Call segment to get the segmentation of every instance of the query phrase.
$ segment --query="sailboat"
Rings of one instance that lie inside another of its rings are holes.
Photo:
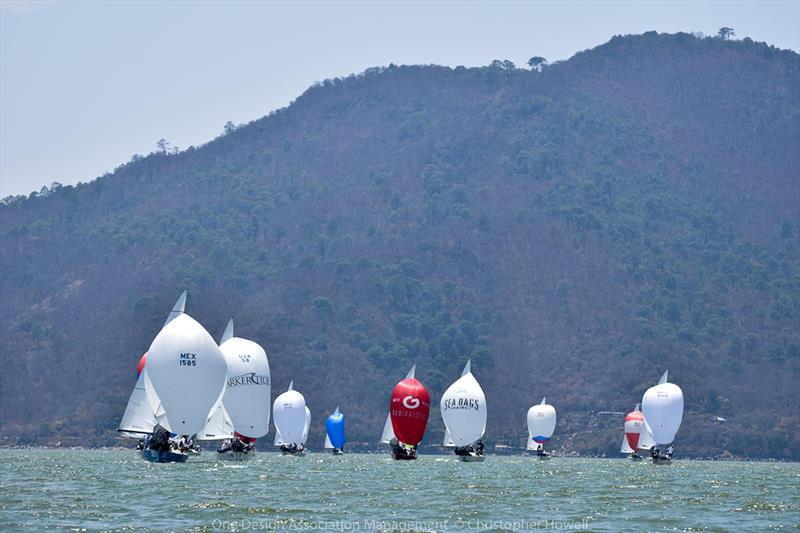
[[[310,425],[310,410],[306,407],[305,399],[302,394],[294,390],[292,381],[287,390],[276,398],[273,404],[273,418],[276,430],[274,445],[279,447],[283,455],[305,455],[305,445]]]
[[[645,426],[644,417],[640,409],[640,404],[637,404],[632,412],[627,414],[624,421],[624,433],[619,453],[628,454],[631,460],[637,461],[643,458],[638,452],[644,450],[648,450],[655,445],[651,435]]]
[[[226,389],[220,409],[229,416],[234,432],[217,452],[219,458],[241,461],[249,459],[255,452],[256,439],[265,436],[269,430],[271,390],[271,375],[266,351],[258,344],[250,340],[234,336],[234,322],[231,317],[220,340],[220,349],[225,357],[227,366]]]
[[[527,421],[529,436],[527,443],[526,450],[531,451],[535,450],[539,459],[548,459],[551,455],[544,451],[544,445],[550,441],[554,431],[557,417],[554,407],[546,403],[546,398],[542,398],[541,403],[530,408],[527,414]]]
[[[471,364],[469,360],[463,370],[460,378],[451,385],[442,396],[440,404],[441,412],[446,429],[445,441],[450,440],[455,447],[455,454],[463,461],[484,461],[484,445],[482,441],[485,431],[487,416],[487,407],[484,393],[471,371]]]
[[[430,397],[424,385],[415,378],[416,365],[414,365],[403,380],[397,383],[393,389],[390,399],[390,411],[386,421],[381,439],[381,443],[387,443],[391,445],[393,458],[397,460],[415,460],[417,456],[417,448],[424,435],[430,411]]]
[[[145,392],[157,422],[147,446],[143,451],[143,456],[147,461],[160,462],[185,461],[186,452],[169,445],[169,432],[191,439],[203,430],[220,402],[225,390],[225,379],[227,368],[223,354],[206,330],[185,312],[186,292],[184,291],[169,316],[165,324],[150,346],[143,374]]]
[[[683,393],[680,387],[673,383],[668,382],[668,371],[665,371],[657,385],[651,387],[644,393],[641,404],[645,427],[651,433],[656,445],[652,450],[651,455],[655,464],[666,464],[671,463],[674,448],[672,444],[679,429],[682,421],[684,402]],[[658,446],[668,446],[665,454],[660,453]]]
[[[334,412],[326,420],[326,436],[324,444],[324,449],[330,449],[334,455],[341,455],[343,452],[343,448],[346,441],[345,434],[345,421],[344,416],[340,411],[338,405]]]

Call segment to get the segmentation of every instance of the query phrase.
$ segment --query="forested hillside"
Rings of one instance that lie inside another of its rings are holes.
[[[138,358],[148,347],[181,290],[189,289],[188,312],[218,338],[231,314],[236,316],[238,334],[260,342],[269,353],[274,395],[293,379],[314,412],[310,443],[323,443],[323,419],[339,404],[347,415],[350,441],[378,441],[391,388],[414,362],[435,403],[469,357],[489,403],[488,442],[524,445],[526,409],[545,395],[560,413],[554,445],[566,452],[617,454],[623,420],[597,411],[629,411],[666,368],[686,395],[686,412],[678,440],[678,455],[771,457],[800,460],[800,261],[797,250],[800,209],[800,56],[759,43],[652,33],[621,37],[565,61],[529,71],[498,60],[488,67],[390,66],[314,85],[287,108],[235,129],[199,148],[141,156],[91,183],[54,188],[0,205],[0,346],[0,433],[4,443],[114,444],[116,427],[134,383]],[[439,443],[444,428],[436,409],[425,442]]]

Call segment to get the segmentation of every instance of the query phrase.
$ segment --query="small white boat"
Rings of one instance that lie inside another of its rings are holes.
[[[223,409],[230,417],[232,434],[217,452],[219,458],[236,461],[246,461],[256,453],[255,446],[256,439],[266,436],[269,429],[271,390],[271,375],[266,351],[258,344],[250,340],[234,336],[234,320],[230,319],[220,341],[220,349],[225,356],[227,368],[225,393],[222,401]]]
[[[201,432],[225,392],[227,367],[224,356],[215,342],[202,325],[182,311],[186,297],[185,291],[165,325],[153,341],[148,352],[145,375],[145,390],[151,407],[158,404],[164,409],[155,413],[157,421],[170,432],[180,435],[194,435]]]
[[[293,382],[291,382],[287,390],[276,398],[273,404],[273,418],[276,430],[276,434],[274,443],[284,455],[301,456],[305,455],[305,445],[310,425],[311,412],[306,405],[304,396],[293,388]]]
[[[173,308],[161,330],[140,362],[138,379],[119,429],[125,435],[145,436],[145,441],[140,441],[140,453],[145,460],[153,462],[185,462],[190,454],[198,453],[191,442],[191,437],[201,432],[219,403],[225,390],[225,358],[203,327],[184,312],[187,294],[184,290]],[[179,445],[167,438],[169,432],[184,436]],[[154,431],[158,436],[157,440],[152,438]]]
[[[441,414],[446,428],[445,445],[453,444],[455,453],[462,462],[476,462],[483,461],[485,457],[483,439],[487,418],[487,409],[485,395],[480,385],[471,372],[471,364],[469,360],[463,369],[461,377],[450,386],[442,396],[440,404]]]
[[[650,388],[645,392],[641,402],[645,428],[652,436],[655,442],[651,455],[654,464],[671,464],[674,448],[672,444],[681,425],[684,406],[683,392],[679,386],[668,382],[668,371],[665,371],[657,385]]]
[[[529,434],[526,446],[526,450],[536,452],[538,458],[544,460],[550,458],[550,454],[544,451],[544,446],[552,437],[556,425],[557,415],[554,407],[546,403],[546,398],[542,398],[540,404],[532,406],[527,413],[527,422]]]

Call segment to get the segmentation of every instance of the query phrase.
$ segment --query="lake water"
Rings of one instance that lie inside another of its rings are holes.
[[[127,531],[254,531],[336,529],[344,531],[462,531],[491,530],[687,531],[800,530],[800,464],[715,462],[680,460],[667,467],[618,459],[554,458],[546,462],[527,457],[489,456],[484,463],[461,463],[448,456],[424,455],[416,462],[395,462],[386,455],[352,454],[336,457],[317,452],[301,458],[262,453],[246,464],[213,462],[214,454],[206,452],[184,464],[153,464],[142,461],[133,450],[0,450],[0,531],[56,529]]]

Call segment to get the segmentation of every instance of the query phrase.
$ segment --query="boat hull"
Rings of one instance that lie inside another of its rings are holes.
[[[667,465],[672,464],[672,459],[667,458],[663,457],[657,457],[652,459],[653,464],[663,465]]]
[[[217,452],[218,459],[226,461],[243,462],[248,461],[256,454],[255,449],[247,452],[238,452],[230,450],[226,451],[221,453]]]
[[[394,460],[405,461],[416,460],[418,456],[414,455],[398,454],[393,453],[392,456]]]
[[[462,456],[458,456],[459,460],[462,462],[482,462],[486,459],[484,455],[460,455]]]
[[[281,450],[282,455],[286,456],[301,457],[306,455],[306,451],[298,451],[294,452],[285,450]]]
[[[143,459],[149,462],[164,463],[172,463],[170,462],[185,463],[188,459],[188,455],[183,453],[172,451],[156,451],[148,449],[145,449],[140,452]]]

